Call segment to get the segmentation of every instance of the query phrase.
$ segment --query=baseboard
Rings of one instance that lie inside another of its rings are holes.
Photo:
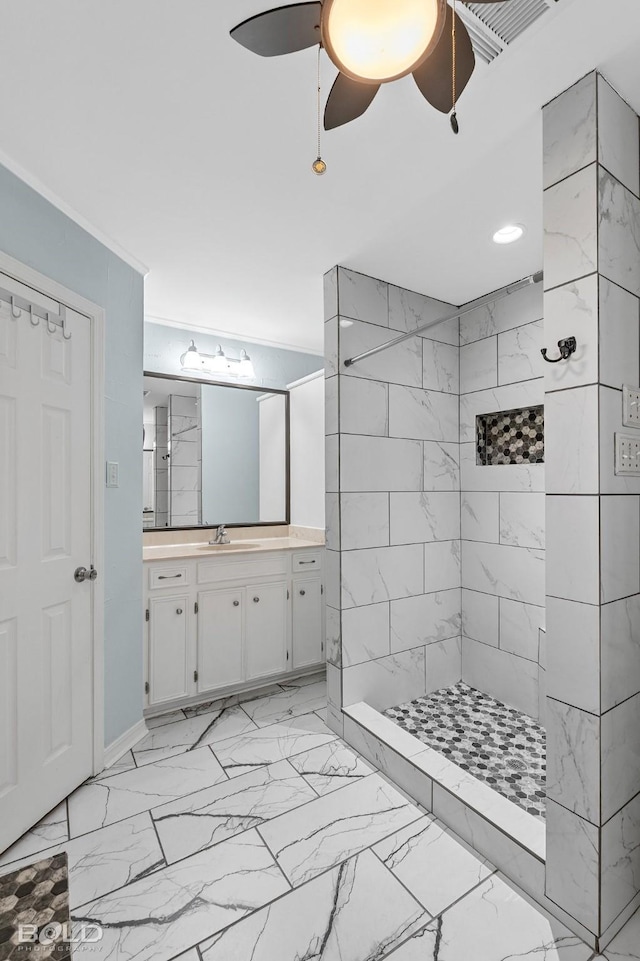
[[[109,768],[133,747],[139,741],[147,735],[148,731],[145,720],[141,719],[104,749],[104,769]]]

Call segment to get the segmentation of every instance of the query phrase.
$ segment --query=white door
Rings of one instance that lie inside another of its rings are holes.
[[[44,319],[34,326],[26,310],[14,319],[10,305],[0,302],[0,852],[21,835],[93,772],[93,582],[76,583],[73,570],[92,563],[91,392],[92,353],[90,319],[67,310],[69,341],[58,326],[51,334]],[[58,313],[58,305],[0,273],[0,286]]]
[[[322,582],[320,577],[294,578],[292,589],[293,593],[292,634],[293,669],[321,663],[324,655],[323,640],[323,599],[321,595]]]
[[[287,668],[287,586],[283,583],[272,583],[246,587],[246,624],[245,647],[246,679],[250,680],[284,672]]]
[[[150,616],[149,633],[149,677],[150,683],[149,702],[154,705],[193,694],[194,681],[190,637],[191,603],[189,594],[155,597],[150,600],[148,608]]]
[[[198,691],[203,692],[243,681],[242,648],[244,590],[220,590],[203,592],[198,595]]]

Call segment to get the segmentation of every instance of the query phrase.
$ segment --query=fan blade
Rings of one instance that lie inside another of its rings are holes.
[[[268,57],[286,54],[307,48],[320,42],[321,3],[316,2],[294,4],[276,8],[248,19],[231,30],[230,36],[247,49],[262,56]]]
[[[332,87],[325,107],[324,118],[324,130],[330,130],[354,120],[365,112],[373,100],[381,85],[354,81],[343,74],[339,73]]]
[[[451,33],[453,15],[451,7],[447,5],[446,20],[439,43],[429,57],[413,72],[413,76],[420,91],[430,104],[442,113],[449,113],[453,108],[452,85],[452,70],[453,66]],[[475,68],[475,58],[469,33],[460,18],[456,13],[456,95],[458,99],[466,86]]]

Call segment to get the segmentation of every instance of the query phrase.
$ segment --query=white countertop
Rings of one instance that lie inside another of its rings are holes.
[[[245,541],[240,538],[234,542],[231,535],[231,545],[210,546],[202,543],[169,544],[154,546],[143,546],[143,561],[161,561],[194,558],[204,559],[223,556],[230,557],[263,552],[312,548],[320,549],[324,547],[322,543],[298,537],[283,537],[257,538]]]

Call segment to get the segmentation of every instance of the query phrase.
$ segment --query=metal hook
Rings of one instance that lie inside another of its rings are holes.
[[[563,360],[568,360],[572,354],[577,350],[577,342],[575,337],[569,337],[558,342],[558,347],[560,351],[560,357],[553,359],[547,358],[547,348],[542,348],[541,353],[545,361],[549,363],[558,363]]]
[[[12,295],[11,300],[11,314],[14,319],[18,319],[22,314],[22,309],[18,307],[16,309],[15,303],[15,299]]]
[[[47,311],[46,320],[47,325],[47,329],[50,334],[55,334],[58,326],[55,322],[50,321],[50,313],[51,312]]]
[[[60,307],[60,315],[62,322],[61,328],[62,330],[64,340],[70,340],[72,336],[71,332],[67,333],[66,322],[67,324],[66,309],[63,304]]]
[[[37,314],[34,321],[33,305],[29,304],[29,310],[30,322],[32,326],[37,327],[40,323],[40,319]]]

